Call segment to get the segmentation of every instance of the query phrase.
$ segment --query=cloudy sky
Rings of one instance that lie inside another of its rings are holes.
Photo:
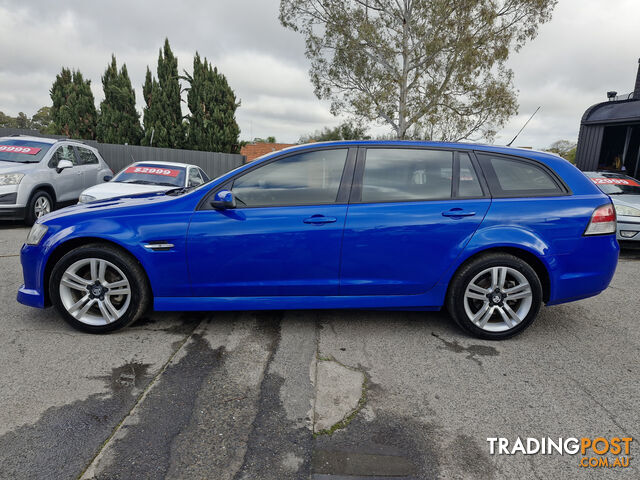
[[[80,69],[91,81],[97,104],[103,97],[100,78],[113,51],[120,63],[126,63],[133,82],[141,112],[141,88],[147,64],[155,72],[158,50],[167,35],[181,68],[189,70],[195,50],[209,58],[225,74],[243,105],[236,111],[242,139],[275,135],[278,141],[291,142],[305,134],[340,121],[329,113],[328,104],[315,99],[307,74],[308,68],[302,37],[281,27],[277,19],[279,0],[264,0],[102,1],[0,0],[0,110],[13,116],[22,111],[31,116],[39,107],[50,104],[48,89],[62,66]],[[624,93],[632,92],[640,54],[640,2],[636,0],[560,0],[552,21],[541,27],[539,36],[510,60],[519,94],[520,112],[498,136],[496,143],[507,143],[538,105],[543,107],[516,143],[541,148],[559,139],[576,140],[581,115],[589,105],[606,99],[605,92],[612,89]],[[385,133],[385,128],[374,127],[373,132]]]

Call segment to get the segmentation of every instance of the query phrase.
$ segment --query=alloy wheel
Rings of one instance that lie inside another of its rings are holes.
[[[482,329],[489,332],[504,332],[514,328],[525,319],[531,309],[533,301],[533,295],[531,286],[525,276],[514,268],[503,266],[494,266],[483,270],[479,273],[468,283],[464,295],[464,307],[466,315],[473,324]]]
[[[109,261],[98,258],[87,258],[76,261],[64,271],[60,281],[59,290],[61,302],[69,314],[79,321],[88,325],[99,326],[115,322],[124,315],[131,301],[131,287],[129,281],[123,271]]]
[[[46,214],[50,213],[51,209],[51,205],[48,199],[44,196],[41,196],[36,199],[34,207],[35,218],[39,218]]]

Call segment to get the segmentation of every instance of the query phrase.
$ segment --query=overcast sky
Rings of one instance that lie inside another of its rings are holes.
[[[41,106],[50,105],[49,88],[62,66],[80,69],[91,80],[97,106],[103,97],[100,79],[113,51],[119,63],[126,62],[136,93],[138,108],[142,112],[141,87],[147,65],[155,72],[158,50],[167,35],[178,59],[180,71],[190,69],[195,50],[208,58],[226,75],[242,104],[236,113],[243,140],[274,135],[279,141],[294,142],[302,135],[340,122],[328,112],[328,104],[315,98],[307,73],[309,64],[305,57],[302,37],[281,27],[277,19],[279,0],[263,0],[103,1],[0,0],[0,111],[15,116],[20,110],[31,116]],[[520,112],[498,136],[496,143],[507,143],[539,104],[541,110],[517,141],[518,145],[542,148],[559,139],[576,140],[581,115],[588,106],[606,99],[606,91],[613,90],[623,93],[632,92],[640,54],[640,0],[560,0],[552,21],[542,26],[538,37],[510,59],[519,93]],[[373,132],[385,132],[378,127]]]

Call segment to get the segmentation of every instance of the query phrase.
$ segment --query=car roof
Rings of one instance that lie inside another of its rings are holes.
[[[538,154],[542,156],[554,158],[563,158],[558,155],[551,152],[527,148],[495,145],[490,144],[458,142],[422,141],[406,140],[347,140],[343,141],[336,141],[316,142],[291,146],[273,153],[277,153],[304,148],[331,146],[385,146],[426,147],[484,151],[498,153],[531,156],[534,154]]]
[[[156,161],[139,161],[132,164],[133,165],[140,165],[144,164],[146,165],[150,164],[157,165],[172,166],[186,168],[191,166],[195,166],[196,165],[181,163],[174,162]]]
[[[53,144],[57,143],[60,140],[51,138],[23,135],[17,135],[11,136],[0,137],[0,140],[16,140],[16,139],[28,141],[32,141],[44,143]]]
[[[625,174],[615,172],[603,171],[584,171],[586,172],[582,172],[589,177],[594,177],[617,178],[628,178],[633,179],[633,177],[631,177]]]

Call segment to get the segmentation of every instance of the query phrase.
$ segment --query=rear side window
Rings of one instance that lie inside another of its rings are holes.
[[[79,164],[82,165],[97,164],[99,163],[98,159],[94,153],[90,150],[82,147],[77,147],[79,159]]]
[[[550,172],[535,162],[517,158],[501,156],[494,156],[487,154],[477,154],[482,166],[487,174],[487,178],[493,195],[510,197],[521,196],[545,196],[564,195],[566,191]]]
[[[430,200],[451,198],[452,188],[453,152],[419,149],[367,149],[362,184],[362,203]]]
[[[467,153],[459,153],[459,176],[458,197],[464,198],[467,197],[483,197],[483,192],[477,174],[472,164],[472,161]]]

